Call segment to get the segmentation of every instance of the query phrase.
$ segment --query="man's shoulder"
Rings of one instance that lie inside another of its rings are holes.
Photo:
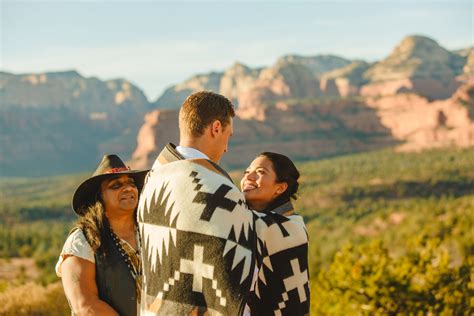
[[[161,165],[176,161],[182,160],[186,159],[176,150],[176,146],[172,143],[167,143],[164,147],[153,163],[152,169],[155,169]]]
[[[148,175],[153,178],[160,177],[169,177],[171,181],[179,181],[180,177],[185,175],[189,175],[194,172],[205,178],[224,177],[228,181],[233,182],[229,175],[218,165],[210,160],[202,158],[194,158],[192,159],[186,159],[170,161],[162,161],[165,163],[159,163],[163,160],[158,160]]]
[[[176,145],[172,143],[168,143],[161,151],[153,163],[152,170],[156,169],[161,166],[174,162],[186,160],[186,161],[198,164],[212,171],[225,177],[233,182],[230,176],[221,166],[214,162],[208,159],[202,158],[197,158],[187,159],[176,149]]]
[[[232,179],[228,173],[220,166],[216,163],[208,159],[198,158],[194,159],[190,159],[189,161],[200,165],[208,169],[209,170],[221,175],[225,177],[233,183]]]

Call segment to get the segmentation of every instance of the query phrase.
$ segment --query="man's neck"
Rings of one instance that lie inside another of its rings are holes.
[[[199,139],[183,139],[185,140],[180,140],[179,146],[184,147],[192,148],[197,150],[206,155],[211,161],[212,159],[208,149],[208,144],[206,141]]]
[[[190,147],[178,146],[174,149],[185,159],[200,159],[198,158],[205,159],[209,159],[209,157],[207,155],[195,148]]]

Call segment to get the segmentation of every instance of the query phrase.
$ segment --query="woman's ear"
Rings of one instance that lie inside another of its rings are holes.
[[[279,195],[285,192],[288,187],[288,184],[285,182],[280,182],[282,183],[277,183],[277,187],[278,185],[276,192]]]

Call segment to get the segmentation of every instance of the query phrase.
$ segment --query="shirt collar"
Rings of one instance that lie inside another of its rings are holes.
[[[208,159],[209,161],[209,157],[207,155],[196,149],[191,147],[177,146],[176,149],[185,159],[192,159],[199,158]]]
[[[279,206],[274,209],[270,210],[273,212],[282,215],[285,213],[294,209],[291,201],[289,201]]]

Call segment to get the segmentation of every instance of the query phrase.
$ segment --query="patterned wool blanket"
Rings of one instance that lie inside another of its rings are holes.
[[[221,175],[206,159],[173,161],[150,171],[141,195],[138,212],[138,220],[142,246],[143,278],[143,286],[140,305],[141,315],[199,315],[207,313],[211,315],[240,315],[248,299],[255,262],[256,243],[254,225],[254,215],[246,206],[242,194],[229,179]]]
[[[308,263],[308,237],[302,216],[296,215],[285,216],[273,212],[267,213],[254,212],[256,219],[255,224],[257,236],[257,260],[258,278],[249,301],[252,315],[287,315],[292,316],[309,315],[310,301],[310,293]]]

